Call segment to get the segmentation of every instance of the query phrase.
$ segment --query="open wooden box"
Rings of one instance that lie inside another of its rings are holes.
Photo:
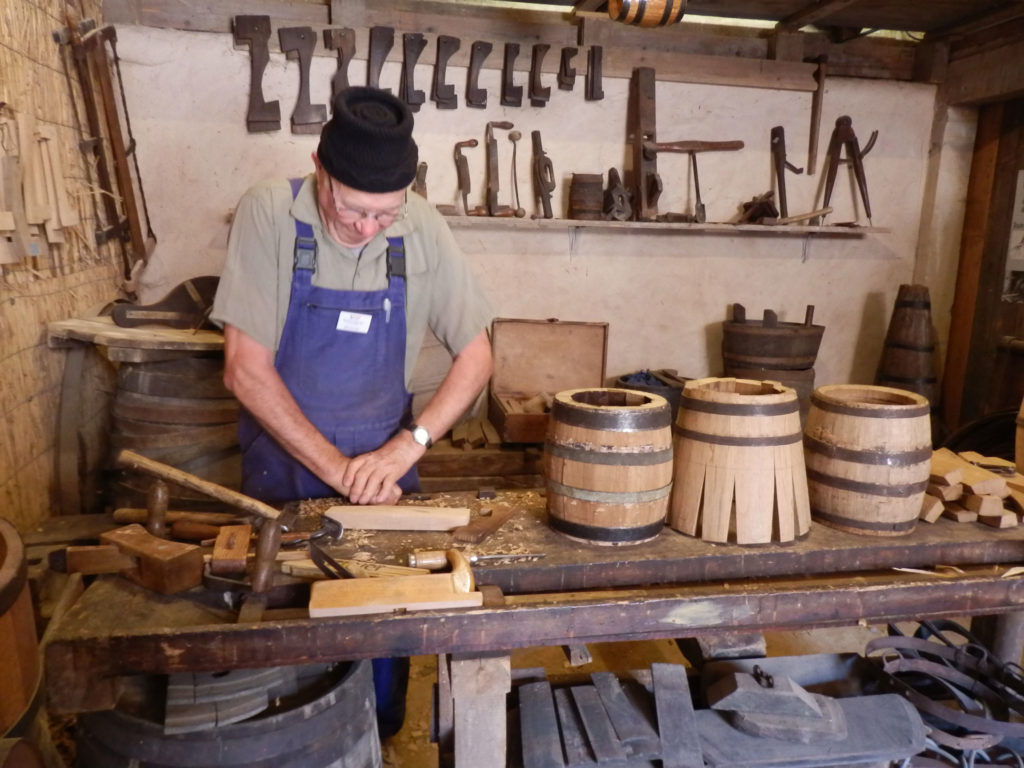
[[[560,391],[589,386],[604,387],[607,347],[608,323],[497,318],[493,321],[491,338],[495,369],[492,377],[488,411],[489,419],[499,432],[504,443],[535,443],[544,441],[551,399]]]

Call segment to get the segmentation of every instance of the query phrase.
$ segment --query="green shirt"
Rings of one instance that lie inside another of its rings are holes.
[[[211,317],[220,324],[229,323],[275,353],[279,345],[289,304],[295,241],[294,218],[311,225],[319,248],[314,285],[337,290],[369,291],[386,289],[386,236],[402,236],[405,242],[407,287],[405,381],[407,388],[427,327],[454,356],[483,330],[489,328],[493,313],[489,303],[482,294],[441,214],[417,193],[408,193],[407,216],[379,233],[359,250],[337,244],[325,231],[316,205],[315,178],[311,173],[305,180],[294,201],[287,179],[265,181],[247,190],[236,208],[228,244],[228,250]]]

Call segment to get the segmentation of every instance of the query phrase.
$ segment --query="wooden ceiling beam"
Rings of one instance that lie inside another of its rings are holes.
[[[796,31],[805,26],[813,24],[819,20],[828,17],[859,0],[819,0],[782,19],[777,23],[775,29],[779,31]]]
[[[989,29],[995,26],[1011,22],[1024,17],[1024,0],[1014,0],[1011,4],[1004,6],[992,11],[973,16],[939,29],[929,32],[926,36],[926,40],[943,40],[962,37]]]

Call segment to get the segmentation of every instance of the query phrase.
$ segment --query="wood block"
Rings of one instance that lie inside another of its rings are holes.
[[[511,686],[510,661],[508,656],[479,658],[453,658],[451,662],[451,682],[454,705],[454,738],[455,768],[480,768],[484,766],[502,766],[506,764],[507,736],[506,698]]]
[[[455,541],[463,543],[479,543],[496,531],[514,514],[518,511],[513,507],[493,512],[490,516],[478,518],[471,523],[455,528],[452,533]]]
[[[566,759],[566,765],[570,768],[585,765],[594,765],[596,760],[595,756],[590,748],[583,724],[569,688],[559,688],[554,691],[555,702],[562,736],[563,747]]]
[[[628,755],[620,740],[595,688],[591,686],[573,686],[571,691],[591,747],[599,763],[613,761],[625,761]]]
[[[946,505],[942,515],[957,522],[975,522],[978,517],[977,513],[966,509],[958,503],[954,502]]]
[[[122,552],[113,544],[96,546],[68,546],[64,552],[65,558],[65,570],[69,573],[80,573],[88,575],[93,575],[107,573],[117,573],[135,568],[138,561],[133,557]]]
[[[454,447],[462,447],[466,444],[468,427],[467,423],[464,421],[454,425],[451,431],[451,442]]]
[[[703,768],[702,747],[697,729],[693,705],[685,667],[675,664],[656,663],[651,665],[651,669],[659,734],[662,746],[661,760],[664,768]]]
[[[466,440],[468,445],[473,448],[478,448],[482,447],[486,444],[486,440],[481,423],[480,418],[473,418],[467,424]]]
[[[502,443],[501,437],[498,431],[488,418],[481,419],[481,427],[485,437],[486,443],[488,447],[499,447]]]
[[[957,483],[949,485],[934,483],[929,483],[926,489],[926,494],[940,499],[946,501],[955,501],[961,498],[963,494],[963,487],[962,483]]]
[[[1002,529],[1016,527],[1018,524],[1018,517],[1013,511],[1004,511],[999,514],[979,514],[978,518],[979,522],[992,527]]]
[[[591,674],[591,679],[619,739],[628,749],[633,758],[653,758],[659,756],[660,746],[658,735],[651,724],[637,706],[628,696],[622,685],[612,672],[600,672]]]
[[[523,761],[524,768],[564,768],[561,737],[550,684],[545,681],[520,685],[517,690],[519,698],[519,713]]]
[[[219,575],[244,573],[246,569],[247,558],[252,532],[252,526],[247,524],[227,525],[220,528],[215,540],[210,566],[211,572]]]
[[[354,579],[317,581],[312,585],[309,609],[310,617],[317,617],[386,613],[401,609],[410,610],[425,610],[470,607],[479,607],[482,603],[482,593],[458,591],[453,587],[451,573],[371,579]]]
[[[963,484],[966,492],[982,495],[997,495],[1002,494],[1006,486],[1005,479],[993,473],[972,464],[946,448],[942,448],[933,452],[931,463],[931,470],[933,474],[944,475],[953,469],[960,468],[963,475]]]
[[[468,524],[470,515],[469,507],[431,507],[407,505],[392,506],[382,505],[351,505],[349,506],[331,506],[323,514],[341,523],[344,527],[352,529],[380,530],[447,531],[460,526]]]
[[[976,512],[980,515],[1000,515],[1004,512],[1001,498],[989,495],[984,495],[970,494],[963,497],[961,503],[966,509]]]
[[[133,524],[101,534],[101,543],[116,545],[123,553],[134,556],[138,561],[135,569],[122,573],[143,586],[165,594],[173,594],[199,585],[202,581],[203,557],[201,548],[195,545],[161,539],[152,535],[141,525]]]
[[[943,515],[944,507],[943,501],[938,497],[931,495],[925,495],[923,501],[921,512],[919,514],[919,519],[929,523],[934,523]]]

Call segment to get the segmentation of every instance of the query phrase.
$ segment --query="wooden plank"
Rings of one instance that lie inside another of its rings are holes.
[[[1000,497],[992,495],[985,495],[971,494],[966,496],[961,500],[961,504],[967,509],[976,512],[980,516],[1001,515],[1003,512],[1003,503]]]
[[[475,591],[467,592],[456,589],[451,574],[430,574],[432,575],[403,576],[375,579],[348,579],[319,581],[312,584],[308,615],[316,617],[345,616],[392,612],[398,610],[428,610],[475,607],[482,605],[482,594]]]
[[[405,505],[392,506],[384,505],[329,506],[322,514],[350,529],[378,530],[435,531],[445,531],[468,524],[470,516],[469,507],[432,507]]]
[[[555,702],[562,738],[566,768],[576,768],[593,765],[596,760],[587,740],[583,724],[569,688],[559,688],[554,691]]]
[[[963,484],[959,483],[952,485],[942,485],[934,483],[930,483],[926,488],[926,494],[933,497],[947,501],[954,501],[960,499],[963,494]]]
[[[657,733],[633,701],[629,699],[622,685],[613,673],[608,672],[591,673],[591,679],[607,714],[620,741],[626,748],[632,758],[654,758],[659,756],[660,744]]]
[[[204,351],[222,351],[224,345],[222,332],[202,329],[194,331],[155,327],[133,328],[123,328],[115,325],[109,315],[89,318],[74,318],[47,323],[48,346],[62,346],[59,342],[69,340],[88,342],[98,346],[121,347],[149,350]]]
[[[950,62],[946,81],[943,85],[943,92],[948,103],[955,105],[975,105],[1014,99],[1024,95],[1024,42],[1018,41],[993,50],[983,51],[968,57],[956,58]]]
[[[572,686],[571,692],[585,730],[590,745],[599,764],[614,761],[623,761],[629,756],[618,737],[597,691],[593,686]]]
[[[675,664],[653,663],[651,669],[659,734],[662,746],[661,756],[663,768],[703,768],[702,747],[697,729],[686,670],[684,666]]]
[[[965,492],[980,495],[1002,495],[1006,485],[1005,479],[993,473],[976,466],[958,456],[945,447],[933,452],[931,463],[933,473],[944,474],[953,468],[959,467],[963,474],[963,484]]]
[[[933,523],[941,517],[943,513],[944,507],[942,499],[932,495],[925,495],[922,506],[922,510],[919,514],[919,519],[929,523]]]
[[[565,764],[563,758],[562,743],[550,682],[545,681],[522,684],[516,688],[518,695],[523,764],[523,768],[563,768]]]
[[[452,658],[451,663],[452,696],[454,701],[454,743],[456,768],[479,768],[483,766],[502,768],[506,765],[506,697],[511,687],[510,661],[508,656],[500,655],[492,657]]]

